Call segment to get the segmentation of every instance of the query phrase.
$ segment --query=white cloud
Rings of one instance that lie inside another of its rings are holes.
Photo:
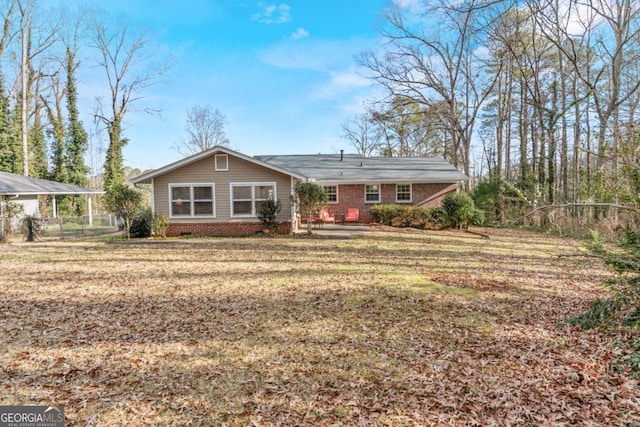
[[[424,8],[423,0],[393,0],[394,6],[400,9],[404,10],[408,10],[413,12],[417,12],[423,10]]]
[[[331,78],[332,86],[347,87],[366,87],[371,85],[371,80],[368,79],[359,74],[354,68],[344,71],[331,71],[330,74]]]
[[[340,55],[336,55],[336,52],[342,52],[338,49],[344,48],[343,44],[336,42],[330,42],[314,43],[309,38],[300,42],[295,43],[290,40],[270,47],[259,52],[259,59],[265,63],[278,68],[287,69],[300,69],[321,71],[325,71],[334,67],[337,61],[346,61]],[[349,56],[346,60],[350,60]]]
[[[263,50],[259,51],[259,61],[282,70],[297,71],[291,74],[293,79],[305,81],[306,92],[305,103],[311,105],[321,105],[341,112],[351,114],[363,111],[363,100],[376,98],[381,96],[372,85],[372,81],[364,76],[364,71],[357,66],[354,59],[358,54],[371,46],[375,41],[371,39],[355,38],[344,40],[321,40],[308,38],[299,41],[287,40]]]
[[[371,81],[360,74],[355,66],[353,66],[340,70],[334,70],[327,73],[323,83],[316,86],[310,94],[311,99],[318,100],[331,101],[343,111],[356,112],[362,110],[363,106],[363,99],[371,96],[376,90],[372,85]]]
[[[257,4],[262,10],[261,12],[257,13],[252,16],[252,20],[268,24],[280,24],[290,22],[292,19],[290,12],[290,6],[284,3],[276,6],[275,4],[265,5],[262,3]]]
[[[560,2],[559,9],[560,20],[564,26],[567,33],[573,36],[582,36],[586,32],[588,28],[601,23],[605,20],[601,14],[596,10],[602,11],[607,9],[608,0],[600,0],[596,2],[595,6],[589,6],[585,4],[572,4],[565,0]]]
[[[353,38],[346,40],[324,40],[306,38],[296,41],[288,39],[259,51],[257,56],[261,62],[281,69],[300,69],[327,72],[332,70],[349,68],[354,62],[354,57],[371,46],[373,41],[369,39]]]
[[[309,32],[305,29],[303,28],[299,28],[293,33],[292,34],[292,38],[295,40],[297,40],[308,37],[309,36]]]

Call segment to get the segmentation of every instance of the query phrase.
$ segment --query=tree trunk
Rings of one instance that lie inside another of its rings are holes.
[[[22,158],[23,176],[29,176],[29,157],[28,134],[28,75],[27,77],[29,57],[28,46],[28,40],[30,32],[31,20],[30,12],[26,17],[27,10],[22,9],[21,28],[21,65],[20,69],[21,79],[21,129],[22,151]]]

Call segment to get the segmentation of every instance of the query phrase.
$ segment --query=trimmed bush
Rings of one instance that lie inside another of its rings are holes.
[[[369,209],[374,222],[382,225],[386,225],[396,227],[409,227],[421,229],[441,229],[446,227],[448,223],[446,212],[441,208],[428,208],[409,206],[395,205],[391,204],[389,205],[376,205]]]
[[[435,229],[439,230],[447,228],[449,223],[449,218],[446,211],[443,207],[438,207],[429,209],[429,216],[428,220],[431,225],[430,229]]]
[[[132,221],[130,229],[130,237],[135,238],[143,238],[150,237],[152,231],[153,217],[151,209],[145,209],[137,214]]]
[[[401,227],[406,226],[405,222],[408,215],[408,208],[404,206],[391,204],[384,205],[375,205],[370,209],[370,213],[374,222],[384,225],[395,226]],[[401,220],[402,224],[397,223]]]
[[[484,220],[484,212],[476,208],[473,200],[469,194],[461,192],[459,193],[451,193],[444,197],[443,206],[447,214],[449,221],[449,226],[456,228],[467,228],[469,224],[477,225],[481,225]]]

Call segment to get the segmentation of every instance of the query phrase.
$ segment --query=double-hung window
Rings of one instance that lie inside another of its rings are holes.
[[[376,184],[371,184],[373,185],[365,185],[365,202],[368,203],[379,203],[380,201],[380,185]]]
[[[334,185],[335,186],[324,186],[323,188],[328,197],[328,202],[331,203],[337,203],[338,201],[338,187]]]
[[[411,189],[411,184],[397,184],[396,187],[396,202],[411,202],[412,200]]]
[[[260,208],[260,205],[264,200],[276,198],[276,185],[273,181],[269,183],[231,183],[231,216],[239,217],[248,216],[256,216]]]
[[[201,184],[169,184],[170,208],[170,217],[215,217],[215,184]]]

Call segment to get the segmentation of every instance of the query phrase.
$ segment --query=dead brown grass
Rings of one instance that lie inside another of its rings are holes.
[[[621,331],[587,331],[568,326],[563,320],[584,310],[604,291],[599,284],[607,272],[591,260],[556,255],[581,250],[577,242],[523,232],[491,230],[491,240],[456,232],[380,232],[349,240],[313,239],[204,239],[130,242],[49,242],[0,245],[0,309],[0,404],[64,404],[68,425],[564,425],[632,425],[640,423],[640,391],[629,370],[611,370],[618,356],[615,344]]]

